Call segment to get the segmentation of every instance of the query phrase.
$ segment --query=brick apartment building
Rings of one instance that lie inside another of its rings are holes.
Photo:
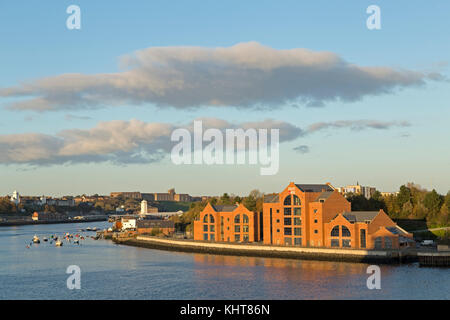
[[[209,202],[201,213],[199,219],[194,222],[194,240],[216,241],[229,242],[252,242],[259,241],[258,222],[257,214],[247,209],[243,204],[229,205],[211,205]]]
[[[200,215],[200,219],[194,222],[194,240],[201,240],[235,242],[253,242],[262,240],[264,244],[271,245],[348,248],[381,249],[397,248],[407,246],[413,242],[413,236],[395,224],[383,210],[377,211],[351,211],[351,205],[342,194],[329,184],[296,184],[292,182],[280,193],[264,195],[262,221],[262,227],[260,227],[257,214],[249,211],[242,204],[238,206],[215,206],[208,204]],[[247,214],[245,226],[247,232],[243,234],[242,215]]]

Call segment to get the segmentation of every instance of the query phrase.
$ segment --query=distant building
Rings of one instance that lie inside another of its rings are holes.
[[[399,193],[397,192],[380,192],[383,198],[384,197],[395,196]]]
[[[71,207],[75,206],[75,200],[73,199],[66,199],[62,198],[64,199],[46,199],[46,204],[56,206],[67,206]]]
[[[141,209],[140,214],[142,215],[146,215],[147,213],[147,202],[146,200],[142,200],[141,203]]]
[[[10,201],[17,205],[20,203],[20,196],[18,191],[17,193],[16,189],[13,193],[12,197],[11,195]]]
[[[32,220],[35,221],[57,221],[66,220],[67,218],[67,216],[63,214],[59,213],[46,212],[42,212],[38,213],[39,212],[34,212],[32,215]]]
[[[111,192],[110,195],[113,198],[121,196],[124,198],[138,199],[138,200],[142,199],[142,194],[139,192]]]
[[[137,223],[136,229],[139,234],[151,234],[153,231],[158,230],[162,233],[166,235],[170,235],[174,233],[175,231],[174,222],[170,220],[153,219],[150,219],[146,220],[138,220]]]
[[[363,186],[359,185],[359,183],[355,184],[357,185],[349,185],[339,188],[337,188],[340,193],[344,195],[348,193],[354,193],[352,194],[362,195],[368,199],[370,199],[373,195],[375,193],[376,189],[375,187]]]
[[[122,231],[127,230],[132,230],[136,229],[136,223],[137,219],[134,217],[122,217],[121,220],[121,229]]]

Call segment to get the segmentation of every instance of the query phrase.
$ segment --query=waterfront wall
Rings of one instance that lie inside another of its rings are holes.
[[[334,261],[362,262],[371,263],[396,263],[414,261],[417,259],[415,252],[405,252],[397,250],[371,250],[349,249],[316,248],[298,247],[275,246],[256,244],[241,244],[213,243],[197,241],[165,239],[147,236],[137,236],[136,238],[122,239],[117,239],[116,242],[123,244],[149,248],[176,251],[215,254],[233,255],[296,259]]]

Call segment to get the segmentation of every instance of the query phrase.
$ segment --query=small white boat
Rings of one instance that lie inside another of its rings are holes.
[[[44,237],[43,240],[45,242],[49,241],[48,240],[48,238]]]
[[[40,240],[38,236],[36,235],[34,236],[32,241],[34,242],[32,243],[40,243]]]
[[[59,240],[55,242],[55,246],[63,246],[63,242]]]

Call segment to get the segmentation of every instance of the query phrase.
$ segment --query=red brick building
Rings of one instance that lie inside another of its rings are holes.
[[[318,247],[363,248],[371,249],[376,248],[397,248],[412,242],[412,235],[399,227],[382,210],[374,211],[352,212],[350,203],[336,190],[329,184],[296,184],[292,182],[279,194],[265,195],[263,209],[263,238],[265,244],[286,245]]]
[[[252,242],[259,241],[258,222],[257,214],[247,209],[243,204],[229,205],[211,205],[209,202],[201,213],[199,219],[194,222],[194,240],[216,241],[227,242]]]

